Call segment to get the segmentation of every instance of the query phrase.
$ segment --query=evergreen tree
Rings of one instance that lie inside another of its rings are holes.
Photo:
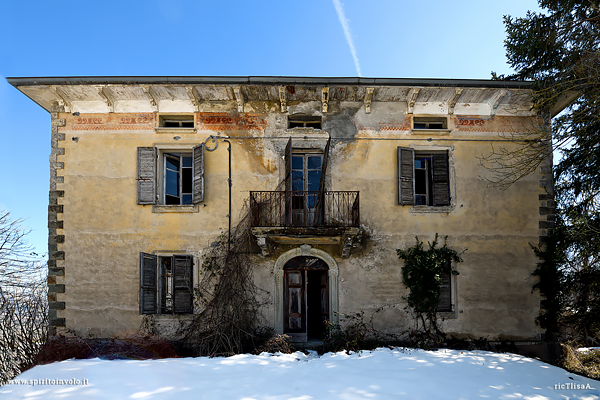
[[[538,0],[543,12],[529,12],[522,18],[504,17],[507,34],[505,42],[508,61],[515,73],[509,76],[492,76],[497,79],[534,80],[534,106],[541,115],[561,102],[572,101],[552,122],[552,149],[561,151],[562,157],[554,167],[557,208],[557,229],[551,237],[555,241],[545,249],[556,253],[546,256],[545,260],[555,260],[555,267],[544,266],[545,273],[538,269],[541,279],[553,280],[543,285],[556,286],[547,292],[555,294],[556,298],[547,300],[551,303],[560,300],[562,310],[561,319],[585,337],[598,337],[600,330],[600,74],[600,0]]]

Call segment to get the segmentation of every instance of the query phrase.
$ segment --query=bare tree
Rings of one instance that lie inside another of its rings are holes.
[[[32,367],[39,350],[46,340],[48,331],[48,309],[46,285],[46,275],[47,267],[45,262],[27,243],[25,239],[29,231],[23,228],[21,220],[11,220],[9,212],[0,210],[0,385],[5,383],[20,373]]]

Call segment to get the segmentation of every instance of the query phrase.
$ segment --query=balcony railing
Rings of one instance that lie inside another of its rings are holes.
[[[359,227],[360,223],[359,204],[359,191],[327,191],[323,192],[311,191],[250,191],[251,227],[322,227],[326,228],[345,227]]]

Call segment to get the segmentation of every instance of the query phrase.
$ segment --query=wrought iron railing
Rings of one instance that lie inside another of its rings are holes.
[[[327,191],[323,192],[311,191],[250,191],[251,227],[356,227],[360,226],[359,201],[359,191]]]

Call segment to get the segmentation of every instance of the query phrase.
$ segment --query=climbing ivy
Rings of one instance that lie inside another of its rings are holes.
[[[402,270],[403,282],[409,288],[410,292],[407,298],[408,308],[412,310],[415,315],[418,327],[414,333],[428,341],[433,340],[437,345],[443,336],[443,332],[439,328],[436,311],[440,300],[440,288],[443,274],[449,272],[453,275],[459,275],[458,271],[452,269],[451,262],[462,262],[460,255],[456,250],[448,248],[445,237],[443,246],[438,248],[438,236],[437,232],[434,241],[428,243],[429,248],[425,249],[422,242],[416,236],[416,245],[405,250],[397,249],[397,253],[400,259],[404,260],[404,266]]]

